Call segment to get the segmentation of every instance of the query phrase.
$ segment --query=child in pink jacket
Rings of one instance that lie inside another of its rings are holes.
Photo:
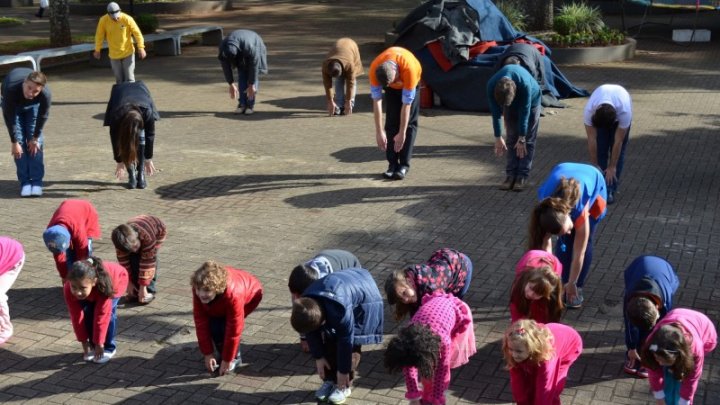
[[[402,329],[397,336],[390,341],[384,356],[385,367],[391,372],[402,370],[405,376],[407,390],[406,397],[413,404],[436,404],[445,405],[445,391],[449,388],[451,369],[467,363],[470,357],[476,352],[474,331],[471,312],[466,303],[451,294],[437,292],[432,295],[423,296],[421,305],[410,321],[409,325]],[[422,393],[419,387],[418,375],[422,380]]]
[[[702,313],[688,309],[678,308],[670,311],[654,326],[643,347],[641,355],[642,362],[648,369],[650,387],[658,404],[679,405],[692,404],[694,395],[702,372],[705,354],[714,350],[717,344],[717,333],[712,321]]]
[[[13,334],[13,326],[10,320],[10,314],[7,302],[8,301],[7,292],[12,286],[23,267],[25,259],[25,254],[22,245],[17,241],[11,238],[2,236],[0,239],[0,345],[5,343]]]
[[[503,354],[510,372],[511,388],[514,400],[520,405],[560,405],[560,396],[563,390],[569,369],[582,352],[582,341],[580,335],[572,328],[565,325],[554,323],[543,325],[531,320],[520,320],[515,322],[506,330],[503,342]]]
[[[511,322],[521,319],[532,319],[540,323],[560,322],[564,307],[562,300],[563,290],[561,279],[562,265],[553,254],[543,250],[530,250],[524,254],[517,264],[515,269],[516,275],[511,288],[510,304]]]

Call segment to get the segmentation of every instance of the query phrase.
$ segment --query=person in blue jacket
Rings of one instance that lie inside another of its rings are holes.
[[[335,404],[343,403],[351,392],[350,386],[361,357],[361,346],[365,344],[377,344],[382,342],[384,313],[382,297],[374,280],[367,270],[359,268],[353,268],[330,274],[316,281],[305,290],[302,297],[293,302],[291,324],[296,331],[306,335],[312,356],[316,359],[317,372],[324,382],[315,395],[319,401],[328,401]]]
[[[225,79],[229,86],[230,97],[234,100],[239,100],[235,113],[249,115],[254,113],[256,95],[259,89],[259,75],[268,73],[266,47],[262,39],[256,32],[248,30],[235,30],[223,39],[220,45],[218,58],[221,64]],[[233,77],[233,69],[237,69],[237,82]]]
[[[541,110],[541,91],[537,80],[523,67],[517,64],[508,64],[499,69],[489,80],[487,86],[487,94],[492,120],[495,139],[495,152],[497,156],[501,156],[508,151],[506,166],[506,180],[500,185],[501,190],[523,191],[526,187],[533,160]],[[507,141],[502,136],[501,118],[504,118]]]
[[[625,289],[624,294],[623,311],[625,327],[625,341],[627,349],[626,362],[623,370],[629,374],[644,378],[648,378],[648,372],[641,365],[639,351],[653,326],[673,308],[673,296],[679,286],[679,280],[670,263],[659,257],[648,255],[644,255],[636,258],[626,269],[624,273]]]

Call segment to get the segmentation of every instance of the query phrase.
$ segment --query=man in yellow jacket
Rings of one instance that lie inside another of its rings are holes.
[[[107,14],[100,18],[96,29],[94,58],[100,59],[103,41],[107,40],[111,65],[117,83],[128,82],[135,82],[134,74],[135,62],[134,53],[137,46],[140,59],[144,59],[146,55],[143,36],[134,19],[130,16],[121,12],[119,5],[112,1],[107,7]],[[131,42],[134,37],[135,44]]]

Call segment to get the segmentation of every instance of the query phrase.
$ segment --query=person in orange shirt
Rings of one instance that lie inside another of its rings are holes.
[[[388,169],[383,173],[383,178],[401,180],[405,178],[410,167],[410,160],[417,131],[419,112],[419,99],[417,91],[422,71],[420,63],[410,51],[400,47],[391,47],[386,50],[376,57],[371,65],[369,72],[377,146],[386,153],[386,157],[389,163]],[[384,128],[382,124],[382,111],[383,89],[385,90],[386,118]]]

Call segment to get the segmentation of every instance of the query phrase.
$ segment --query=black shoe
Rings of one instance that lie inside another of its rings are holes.
[[[515,178],[511,176],[507,176],[505,180],[499,187],[500,190],[507,191],[513,189],[515,182]]]
[[[137,171],[137,189],[145,189],[147,186],[146,180],[144,172],[144,168]]]
[[[406,177],[408,170],[408,168],[403,167],[393,173],[392,178],[396,180],[402,180]]]
[[[392,179],[395,171],[392,165],[388,167],[388,169],[384,172],[382,174],[383,178],[388,179]]]
[[[614,192],[610,191],[608,191],[608,195],[607,202],[608,205],[614,204],[615,200]]]
[[[129,165],[131,166],[126,166],[126,168],[128,176],[128,189],[132,189],[136,188],[137,184],[137,181],[135,169],[135,165]]]
[[[519,192],[521,192],[525,190],[528,186],[527,178],[521,177],[520,176],[515,182],[513,186],[512,191]]]

